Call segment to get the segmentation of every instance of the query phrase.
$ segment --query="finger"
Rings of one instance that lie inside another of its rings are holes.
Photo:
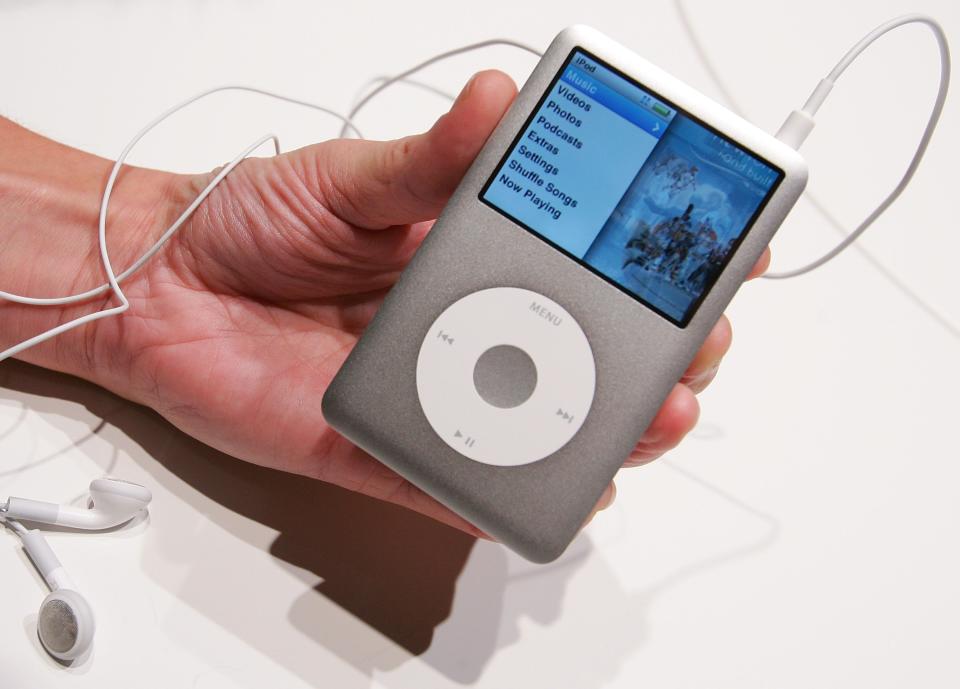
[[[483,531],[460,516],[341,436],[334,434],[332,444],[328,445],[322,459],[313,469],[312,474],[319,479],[371,497],[396,504],[419,513],[478,538],[491,539]]]
[[[638,466],[649,462],[677,446],[695,425],[699,417],[699,404],[694,393],[685,385],[677,383],[650,425],[624,465],[625,467]]]
[[[720,365],[719,363],[702,373],[694,379],[684,383],[693,393],[698,395],[702,392],[713,382],[720,370]]]
[[[326,206],[341,219],[355,226],[378,229],[436,218],[443,207],[516,95],[516,87],[510,77],[498,71],[485,71],[477,74],[470,80],[452,106],[426,133],[386,142],[355,140],[339,140],[311,149],[318,158],[312,166]]]
[[[600,511],[607,509],[613,504],[616,498],[617,492],[615,483],[612,480],[605,489],[600,498],[588,516],[581,528],[587,526]]]
[[[688,386],[696,393],[700,392],[710,381],[716,373],[722,359],[729,349],[732,341],[732,328],[729,320],[726,316],[722,315],[709,334],[680,381]]]
[[[747,277],[747,280],[753,279],[765,273],[769,267],[771,260],[771,250],[767,247],[750,272]]]

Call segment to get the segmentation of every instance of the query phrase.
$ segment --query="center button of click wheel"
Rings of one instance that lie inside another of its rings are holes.
[[[473,371],[473,380],[475,388],[482,399],[497,408],[506,409],[517,407],[525,402],[532,396],[537,384],[537,369],[533,360],[524,350],[514,345],[495,345],[488,349],[478,358]]]

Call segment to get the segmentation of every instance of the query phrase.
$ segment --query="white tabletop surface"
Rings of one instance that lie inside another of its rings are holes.
[[[148,485],[156,495],[148,521],[108,534],[51,533],[48,539],[96,610],[99,626],[94,652],[83,662],[65,669],[44,655],[35,636],[36,612],[45,590],[12,536],[0,534],[0,687],[285,688],[608,687],[960,687],[960,457],[956,393],[960,379],[957,194],[960,108],[955,94],[913,186],[856,249],[813,275],[783,283],[757,282],[742,290],[731,310],[736,342],[715,385],[702,397],[702,421],[686,443],[662,462],[620,474],[618,503],[585,531],[560,561],[539,568],[490,543],[477,543],[410,513],[303,478],[269,472],[207,450],[150,413],[82,382],[10,362],[0,365],[0,492],[66,502],[80,499],[90,479],[108,472]],[[593,24],[717,99],[730,100],[757,124],[772,130],[853,42],[877,23],[906,11],[937,15],[955,41],[960,35],[960,6],[953,0],[646,2],[343,2],[88,2],[5,0],[0,9],[0,112],[57,139],[111,157],[155,113],[193,92],[229,81],[264,86],[345,108],[361,83],[448,48],[493,36],[509,36],[543,47],[563,25]],[[850,228],[894,184],[910,156],[936,90],[935,44],[922,26],[888,35],[843,76],[804,151],[812,166],[810,193],[842,228]],[[334,136],[337,128],[323,117],[246,96],[226,96],[185,113],[143,145],[134,162],[187,171],[210,170],[266,131],[276,131],[287,148]],[[444,107],[443,100],[402,86],[361,117],[369,136],[383,138],[422,130]],[[838,230],[808,201],[802,201],[774,244],[777,267],[795,266],[836,242]],[[452,92],[477,68],[500,67],[522,82],[534,62],[528,55],[500,47],[458,58],[423,75]]]

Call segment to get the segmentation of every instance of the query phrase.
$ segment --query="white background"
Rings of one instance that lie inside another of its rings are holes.
[[[446,687],[955,687],[960,685],[960,494],[956,390],[960,377],[957,180],[960,122],[955,94],[912,188],[854,250],[815,274],[784,283],[757,282],[742,290],[731,311],[736,342],[715,385],[703,397],[703,418],[691,438],[665,461],[621,474],[619,498],[555,564],[536,568],[493,544],[479,544],[410,514],[315,482],[256,469],[204,449],[147,412],[78,381],[7,362],[0,370],[0,493],[78,501],[90,479],[108,471],[149,486],[157,496],[148,522],[103,536],[54,532],[48,539],[95,608],[100,623],[94,652],[86,661],[66,669],[43,655],[35,636],[35,613],[45,591],[11,536],[0,537],[0,688],[61,687],[372,687],[428,689]],[[662,2],[299,2],[86,2],[6,0],[0,6],[0,111],[50,136],[111,158],[153,114],[195,91],[229,81],[260,85],[344,108],[367,78],[400,70],[437,51],[493,36],[509,36],[543,47],[564,24],[591,23],[712,96],[735,104],[759,125],[773,130],[852,43],[878,22],[915,9],[935,14],[954,38],[960,36],[960,7],[953,0]],[[894,184],[914,147],[936,90],[935,45],[923,27],[911,27],[884,38],[843,76],[804,151],[812,166],[810,192],[842,227],[850,228]],[[287,148],[334,136],[337,128],[322,116],[244,96],[225,96],[190,110],[143,145],[134,162],[189,171],[212,169],[262,133],[276,130]],[[401,86],[360,118],[368,136],[382,138],[422,130],[445,108],[440,98]],[[775,242],[775,266],[792,267],[828,248],[840,235],[804,200]],[[522,82],[534,62],[526,54],[500,48],[457,58],[424,77],[454,92],[476,68],[500,67]]]

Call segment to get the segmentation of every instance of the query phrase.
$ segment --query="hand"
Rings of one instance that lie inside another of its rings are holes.
[[[405,506],[477,535],[477,530],[327,427],[319,403],[326,388],[516,93],[514,84],[502,73],[484,72],[470,81],[451,109],[427,133],[390,142],[334,140],[276,157],[244,161],[215,191],[161,253],[123,286],[132,306],[122,318],[100,321],[81,335],[86,376],[128,398],[151,406],[181,430],[216,448],[244,460],[313,477]],[[630,467],[648,462],[678,444],[697,421],[698,406],[695,395],[709,383],[730,343],[731,325],[722,318],[627,462]],[[168,175],[158,185],[178,213],[214,173],[192,177]],[[125,234],[110,242],[116,266],[125,266],[150,243],[146,236],[136,241]],[[596,507],[608,506],[615,492],[612,483]]]

